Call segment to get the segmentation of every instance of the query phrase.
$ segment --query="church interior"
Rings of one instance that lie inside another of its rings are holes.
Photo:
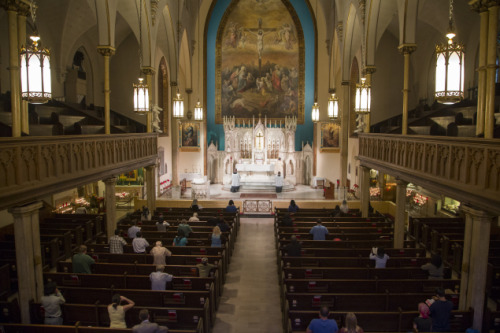
[[[307,327],[325,305],[340,328],[348,325],[353,312],[364,332],[407,332],[413,330],[420,303],[430,299],[440,287],[453,306],[444,331],[500,332],[500,102],[499,0],[19,0],[0,0],[0,137],[0,332],[127,332],[139,322],[139,310],[149,308],[150,321],[169,327],[169,332],[315,332]],[[167,290],[151,292],[148,275],[155,270],[151,256],[135,253],[125,230],[138,223],[150,244],[160,241],[173,252],[164,269],[174,277]],[[47,283],[56,282],[67,301],[61,308],[64,325],[44,325],[49,316],[41,304]],[[127,314],[125,328],[110,329],[107,307],[115,291],[137,302]],[[92,275],[72,272],[72,256],[84,244],[95,261]],[[192,217],[197,212],[186,248],[171,246],[181,220]],[[389,258],[385,269],[376,269],[368,256],[373,248],[384,248]],[[438,279],[425,275],[420,267],[439,256],[444,271]],[[125,238],[122,254],[110,254],[108,243],[117,229]],[[325,240],[313,240],[311,233],[319,218],[329,232]],[[222,248],[210,247],[216,223],[222,223]],[[202,256],[214,267],[207,278],[199,276]],[[299,258],[293,258],[288,249],[294,238],[300,245]],[[164,220],[171,224],[164,231],[156,226]],[[439,331],[438,318],[434,317],[433,331]],[[237,208],[235,213],[227,206],[230,199]],[[294,200],[301,209],[291,209]]]

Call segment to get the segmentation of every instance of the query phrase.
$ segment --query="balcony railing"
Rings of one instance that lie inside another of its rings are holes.
[[[157,134],[121,134],[117,135],[64,136],[56,137],[29,137],[0,139],[0,209],[34,200],[48,194],[62,191],[148,165],[156,164],[157,155]]]
[[[473,205],[496,214],[500,214],[500,140],[488,139],[424,136],[412,136],[373,134],[359,134],[359,158],[362,165],[373,168],[416,184],[428,189],[438,194],[443,194],[467,204]]]

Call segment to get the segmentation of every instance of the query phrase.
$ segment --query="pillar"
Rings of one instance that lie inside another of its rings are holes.
[[[341,166],[341,176],[340,187],[343,188],[347,186],[348,156],[348,148],[349,126],[349,122],[350,100],[349,96],[350,94],[350,90],[349,81],[343,81],[341,84],[341,97],[338,102],[342,101],[341,114],[341,128],[340,132],[341,137],[340,142]]]
[[[488,45],[488,24],[489,14],[486,8],[480,7],[480,33],[478,63],[478,85],[477,108],[476,131],[476,136],[484,135],[485,110],[486,84],[486,57]]]
[[[12,127],[12,137],[21,137],[21,104],[20,81],[19,51],[18,42],[18,32],[17,9],[15,8],[9,7],[7,11],[8,17],[9,43],[9,65],[10,77],[11,99]]]
[[[465,213],[465,222],[464,239],[462,256],[462,260],[460,280],[460,289],[459,306],[459,310],[465,311],[468,310],[469,304],[467,297],[467,293],[469,280],[470,266],[470,258],[472,238],[472,229],[473,217],[468,211],[468,206],[461,206]]]
[[[25,11],[20,11],[17,16],[18,28],[18,48],[25,47],[27,43],[26,38],[26,18],[29,12]],[[29,134],[29,121],[28,102],[21,98],[20,103],[20,112],[21,132],[24,133]]]
[[[386,193],[385,195],[386,189],[386,181],[385,174],[379,170],[378,175],[378,179],[377,179],[380,190],[380,197],[382,201],[385,201]]]
[[[406,189],[408,182],[399,179],[395,181],[397,182],[396,192],[396,213],[394,227],[394,248],[404,248],[404,237],[406,218],[406,214],[405,210],[406,204]]]
[[[466,215],[466,226],[464,242],[464,249],[462,267],[462,274],[466,271],[465,282],[463,281],[464,276],[461,277],[460,303],[460,308],[474,308],[473,321],[473,329],[481,331],[484,313],[485,293],[488,260],[491,223],[494,216],[484,211],[470,207],[464,205],[463,210]],[[468,235],[467,230],[468,227],[470,231]],[[466,300],[462,301],[463,296]]]
[[[97,48],[99,53],[104,57],[104,120],[105,134],[110,134],[110,75],[110,68],[109,70],[110,62],[110,57],[115,54],[115,48],[108,46],[98,46]]]
[[[155,192],[156,186],[156,165],[146,166],[146,180],[147,202],[147,206],[152,215],[153,215],[156,207],[156,190]]]
[[[150,110],[151,110],[153,103],[153,77],[155,72],[153,68],[151,67],[144,67],[142,68],[142,72],[146,77],[146,82],[148,86],[149,92],[148,97],[149,95],[149,100]],[[152,132],[152,115],[151,111],[147,113],[147,132],[150,133]]]
[[[178,123],[172,115],[171,120],[171,127],[172,161],[172,185],[179,185],[178,172],[177,168],[178,158],[178,131],[177,126],[178,128]],[[170,102],[172,103],[174,95],[175,97],[177,93],[177,82],[172,81],[170,84],[171,88],[171,93],[170,95],[172,98]]]
[[[497,43],[498,11],[498,5],[494,4],[493,6],[489,7],[488,12],[489,17],[488,22],[488,32],[487,59],[486,82],[486,97],[485,120],[484,136],[487,140],[493,138],[494,132],[495,119],[494,115],[495,109],[495,81],[496,71]]]
[[[21,312],[21,322],[25,324],[30,324],[30,316],[29,305],[30,301],[40,302],[43,292],[44,287],[43,282],[43,276],[39,222],[39,209],[43,206],[42,202],[36,202],[22,206],[10,208],[9,211],[14,218],[15,246],[17,255],[16,260],[19,290],[19,301]]]
[[[410,56],[416,49],[416,44],[403,44],[398,47],[399,52],[403,54],[404,58],[404,67],[403,90],[403,101],[402,124],[402,135],[407,135],[408,123],[409,96],[410,67]]]
[[[376,69],[376,67],[374,66],[366,66],[365,70],[366,72],[366,85],[367,83],[370,87],[372,84],[372,74],[375,73]],[[364,115],[365,126],[364,133],[370,133],[370,126],[371,118],[370,113],[368,113]]]
[[[111,177],[102,181],[105,183],[105,196],[106,218],[106,222],[108,240],[113,235],[116,228],[116,208],[115,187],[117,179],[116,177]]]
[[[370,168],[364,166],[360,166],[360,199],[361,213],[363,218],[365,218],[369,217],[369,206],[370,194],[369,189],[370,181],[369,174]]]

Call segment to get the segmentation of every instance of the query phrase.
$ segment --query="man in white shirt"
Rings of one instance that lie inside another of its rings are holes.
[[[144,253],[146,252],[146,248],[150,245],[149,244],[146,239],[142,238],[142,233],[139,231],[136,236],[138,236],[137,237],[133,239],[132,243],[133,247],[135,253]]]
[[[278,172],[278,173],[275,179],[276,193],[280,193],[282,192],[283,184],[283,177],[281,176],[281,172]]]
[[[232,177],[231,192],[235,193],[239,191],[240,185],[240,175],[238,174],[236,169],[235,169],[233,174]]]
[[[165,266],[161,265],[157,265],[156,268],[156,272],[152,272],[150,275],[151,286],[151,290],[166,290],[166,284],[167,282],[171,282],[174,276],[163,272],[165,267]]]
[[[137,232],[138,232],[142,229],[136,225],[136,221],[134,221],[132,226],[128,229],[127,233],[129,238],[132,239],[134,239],[136,236]]]

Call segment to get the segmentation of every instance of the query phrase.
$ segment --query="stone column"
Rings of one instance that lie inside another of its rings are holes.
[[[171,133],[172,155],[172,185],[179,185],[178,172],[177,168],[178,158],[178,123],[174,117],[173,119],[173,111],[172,109],[171,126]],[[177,82],[170,82],[171,90],[171,95],[170,93],[171,98],[170,103],[174,102],[173,101],[173,97],[177,95]]]
[[[395,182],[397,183],[396,192],[396,213],[394,227],[394,248],[404,248],[404,236],[406,220],[406,214],[405,210],[406,204],[406,189],[408,182],[399,179]]]
[[[416,44],[403,44],[398,47],[399,52],[403,54],[404,58],[404,70],[403,93],[403,103],[402,124],[402,135],[407,135],[408,123],[409,95],[410,67],[410,56],[416,49]]]
[[[44,285],[43,284],[43,275],[39,225],[39,216],[38,211],[44,205],[40,202],[36,202],[30,204],[9,209],[14,218],[15,246],[17,255],[16,260],[19,289],[19,300],[21,312],[21,321],[25,324],[30,324],[30,316],[29,305],[30,301],[39,302],[43,294]]]
[[[341,179],[340,184],[341,188],[347,187],[348,151],[349,123],[349,119],[350,103],[349,99],[350,90],[349,81],[343,81],[341,84],[341,99],[339,99],[339,108],[342,100],[342,106],[340,110],[341,114],[341,136],[340,143],[341,165]]]
[[[150,112],[147,112],[147,132],[150,133],[152,132],[152,115],[151,111],[153,103],[153,77],[155,72],[153,68],[151,67],[144,67],[142,68],[142,72],[146,77],[146,82],[148,86],[149,92],[149,100]]]
[[[474,308],[473,324],[473,328],[481,331],[484,311],[486,281],[488,260],[491,223],[494,216],[484,211],[469,207],[464,205],[463,209],[466,214],[470,231],[469,236],[465,232],[464,247],[464,251],[462,267],[462,274],[465,270],[467,282],[466,287],[462,284],[460,292],[460,300],[463,295],[466,299],[465,304],[460,303],[461,308],[464,304],[466,309],[470,308]],[[467,252],[468,258],[464,259]]]
[[[465,213],[465,222],[464,239],[462,256],[462,260],[460,280],[460,289],[459,306],[459,310],[464,311],[468,310],[469,304],[467,296],[468,296],[468,290],[470,267],[470,258],[472,239],[472,230],[473,216],[469,212],[469,207],[465,206],[461,206]]]
[[[379,170],[378,177],[378,183],[380,190],[380,197],[382,201],[384,201],[386,196],[385,194],[386,190],[385,192],[386,183],[385,174]]]
[[[489,14],[487,9],[483,7],[479,8],[480,12],[480,36],[478,62],[478,85],[477,108],[476,131],[476,136],[483,135],[484,133],[485,117],[486,79],[486,57],[488,46],[488,24]]]
[[[496,66],[497,48],[497,41],[498,13],[498,6],[496,3],[488,9],[489,14],[488,27],[487,61],[486,80],[486,98],[485,119],[484,138],[488,139],[492,139],[494,134],[495,116],[494,118],[495,106],[495,80],[497,65]]]
[[[10,78],[11,100],[12,127],[12,137],[21,137],[21,103],[20,80],[19,52],[18,41],[18,33],[17,10],[13,5],[7,8],[9,37],[9,62]]]
[[[105,130],[105,134],[111,134],[110,129],[110,68],[109,70],[110,62],[110,57],[115,54],[115,48],[110,46],[98,46],[97,49],[100,54],[104,57],[104,114]]]
[[[370,195],[369,188],[370,182],[369,173],[370,169],[369,168],[364,166],[360,166],[360,199],[361,213],[363,218],[367,218],[369,215],[369,205]]]
[[[154,165],[150,165],[145,168],[146,170],[146,180],[147,202],[147,206],[153,216],[156,206],[156,190],[155,192],[156,184],[156,180],[155,182],[156,174],[156,166]]]
[[[116,219],[116,206],[115,187],[117,179],[116,177],[111,177],[102,181],[105,183],[105,196],[106,218],[106,222],[108,240],[112,235],[113,237],[117,222]]]
[[[365,70],[366,72],[366,85],[367,83],[370,87],[372,84],[372,74],[376,72],[376,67],[374,66],[366,66]],[[364,115],[365,126],[364,133],[370,133],[370,126],[371,118],[370,113],[368,113]]]
[[[20,11],[17,16],[18,28],[18,48],[25,47],[27,43],[26,38],[26,19],[29,12],[27,11]],[[20,103],[20,115],[21,129],[22,133],[29,134],[29,119],[28,106],[28,102],[21,98]]]

